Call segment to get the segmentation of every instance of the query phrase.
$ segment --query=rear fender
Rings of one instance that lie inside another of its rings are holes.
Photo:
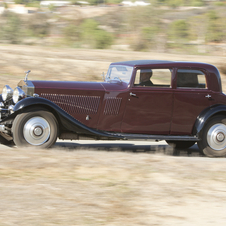
[[[225,115],[226,118],[226,105],[214,105],[209,108],[205,109],[197,118],[193,129],[193,135],[195,135],[199,138],[201,138],[202,131],[206,124],[209,119],[216,115]]]

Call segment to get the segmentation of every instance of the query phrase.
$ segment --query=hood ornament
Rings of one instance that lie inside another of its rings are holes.
[[[29,69],[27,72],[25,71],[26,74],[24,82],[25,81],[26,82],[29,74],[31,71]]]

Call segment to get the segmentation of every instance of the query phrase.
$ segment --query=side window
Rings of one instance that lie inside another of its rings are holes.
[[[177,74],[177,87],[180,88],[193,88],[204,89],[207,87],[206,84],[206,79],[205,75],[202,71],[193,69],[178,69]]]
[[[171,87],[171,81],[172,69],[140,69],[138,70],[137,70],[134,86],[155,87]]]

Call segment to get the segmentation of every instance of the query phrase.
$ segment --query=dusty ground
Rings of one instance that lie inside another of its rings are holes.
[[[81,145],[79,149],[72,146],[66,148],[58,145],[54,149],[37,151],[25,149],[6,148],[0,147],[0,226],[20,226],[41,225],[45,226],[56,225],[66,226],[75,225],[97,225],[116,226],[129,225],[170,226],[174,225],[187,226],[195,225],[200,226],[206,226],[225,225],[226,218],[225,214],[226,202],[226,179],[225,158],[213,159],[204,157],[172,156],[169,149],[165,153],[161,152],[161,146],[157,147],[157,152],[135,152],[112,149],[109,151],[94,149],[85,150]]]
[[[172,156],[172,150],[167,148],[162,152],[162,147],[156,147],[158,151],[144,152],[138,148],[135,152],[130,148],[124,150],[114,146],[103,150],[88,148],[84,146],[66,148],[59,144],[54,149],[34,151],[34,150],[0,147],[0,226],[22,226],[39,225],[46,226],[59,225],[63,226],[78,225],[90,225],[125,226],[139,225],[162,226],[189,226],[193,225],[202,226],[225,225],[226,219],[225,213],[226,203],[226,177],[225,158],[215,159],[205,158],[195,154],[191,156]],[[24,77],[24,71],[29,69],[32,71],[28,78],[35,79],[78,80],[96,80],[101,78],[100,74],[107,69],[109,64],[114,61],[141,59],[190,60],[212,63],[217,66],[225,63],[225,58],[198,56],[187,56],[167,54],[132,52],[105,50],[96,50],[45,48],[30,46],[10,46],[0,46],[1,55],[0,60],[0,85],[8,84],[13,87]]]
[[[6,84],[9,84],[12,88],[16,86],[19,80],[24,79],[25,75],[24,71],[31,70],[29,77],[30,79],[53,80],[67,80],[82,81],[86,80],[93,81],[100,81],[102,72],[106,73],[109,65],[112,62],[141,59],[177,60],[196,61],[214,64],[217,67],[225,65],[225,57],[209,56],[178,55],[161,53],[147,52],[118,51],[114,50],[103,50],[81,49],[71,49],[34,46],[0,45],[0,87],[2,87]],[[225,77],[222,73],[224,91],[226,91],[226,84]]]

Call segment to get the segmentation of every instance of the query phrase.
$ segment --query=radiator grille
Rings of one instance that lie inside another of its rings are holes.
[[[42,97],[51,101],[67,112],[72,115],[75,114],[97,114],[100,101],[100,97],[98,96],[91,96],[75,95],[55,94],[41,93],[41,97]]]
[[[106,104],[104,110],[104,114],[107,115],[117,115],[119,112],[120,107],[122,98],[108,97],[106,101]]]

